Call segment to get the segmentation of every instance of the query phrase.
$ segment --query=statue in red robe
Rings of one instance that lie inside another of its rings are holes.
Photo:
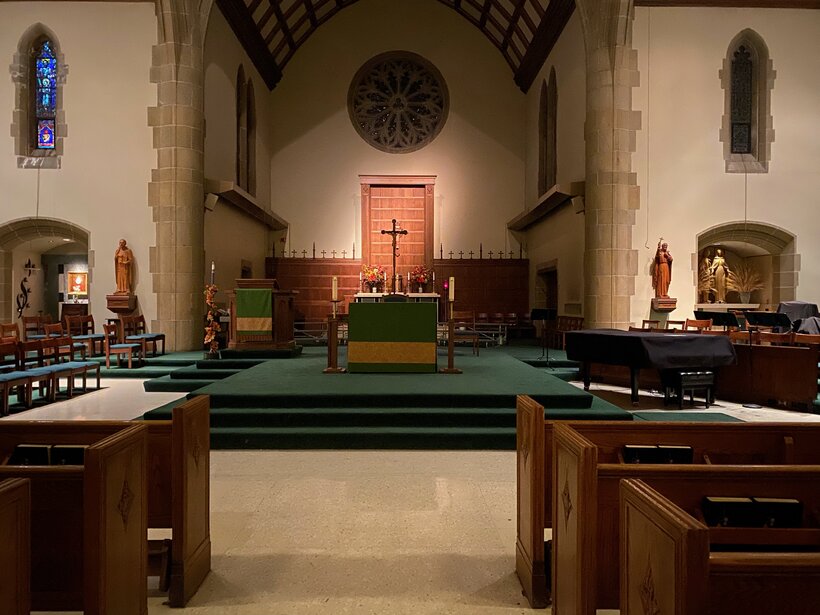
[[[661,297],[665,298],[669,297],[668,293],[671,280],[671,272],[673,259],[671,254],[668,250],[668,244],[661,240],[658,244],[654,262],[652,281],[655,292],[655,297]]]

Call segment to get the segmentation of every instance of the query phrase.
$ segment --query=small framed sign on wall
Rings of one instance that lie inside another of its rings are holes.
[[[68,272],[66,293],[72,295],[88,296],[88,272],[74,271],[76,272]]]

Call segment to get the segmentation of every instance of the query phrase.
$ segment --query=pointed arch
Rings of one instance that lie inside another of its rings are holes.
[[[256,195],[256,126],[257,124],[254,87],[252,79],[248,79],[247,86],[247,108],[246,112],[247,118],[247,182],[246,191],[252,195]]]
[[[19,168],[60,168],[67,128],[63,106],[63,89],[68,71],[59,41],[53,31],[42,23],[37,23],[28,28],[19,41],[10,70],[15,88],[15,106],[11,128],[14,144],[14,150]]]
[[[724,91],[724,113],[722,119],[720,137],[723,144],[726,173],[767,173],[771,151],[771,144],[774,140],[773,119],[771,115],[771,94],[776,76],[766,43],[760,35],[751,29],[745,29],[735,36],[729,46],[720,71],[721,85]]]
[[[539,103],[539,161],[538,188],[539,196],[544,194],[557,183],[557,86],[555,68],[551,67],[549,79],[542,82]]]

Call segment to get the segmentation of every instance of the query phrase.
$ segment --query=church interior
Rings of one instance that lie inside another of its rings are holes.
[[[145,615],[182,607],[196,613],[525,613],[536,607],[562,614],[820,613],[820,468],[814,438],[820,438],[820,268],[820,219],[813,215],[820,184],[820,0],[12,0],[0,2],[0,51],[10,71],[0,82],[0,114],[8,123],[0,165],[0,542],[13,546],[0,555],[0,613],[75,612]]]

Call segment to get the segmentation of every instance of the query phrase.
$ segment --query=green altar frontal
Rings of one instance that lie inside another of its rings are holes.
[[[423,373],[436,372],[437,330],[437,306],[433,303],[352,303],[349,310],[348,351],[348,372],[400,372]]]

